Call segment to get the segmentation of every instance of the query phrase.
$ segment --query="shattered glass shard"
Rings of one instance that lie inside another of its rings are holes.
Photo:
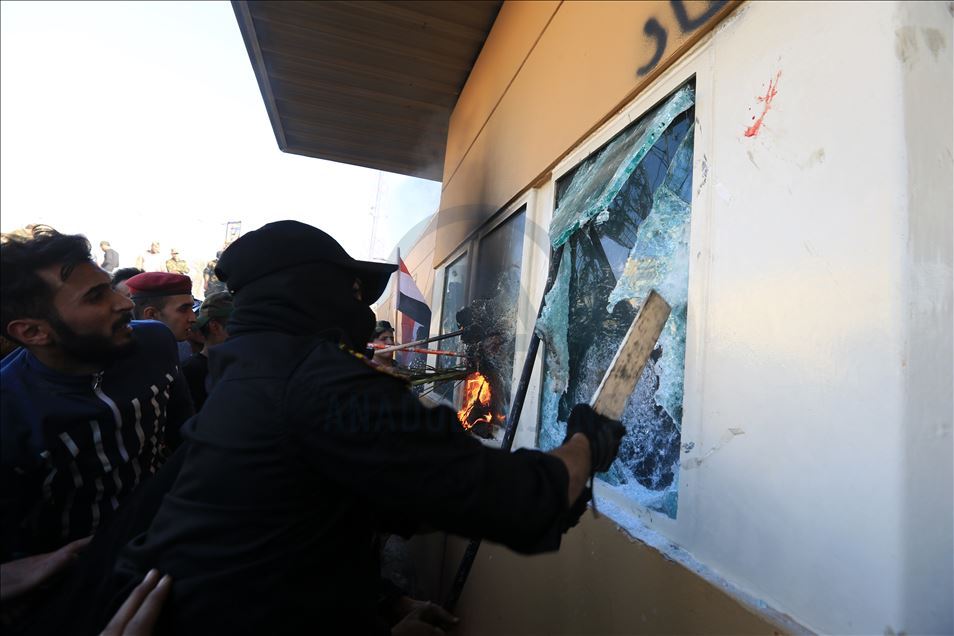
[[[557,209],[551,228],[551,244],[564,245],[554,285],[546,299],[547,307],[536,328],[546,345],[538,445],[547,450],[562,443],[568,415],[574,404],[590,400],[648,290],[656,288],[674,307],[652,357],[629,400],[621,421],[629,432],[622,442],[618,459],[600,478],[642,505],[675,518],[677,512],[689,264],[688,250],[693,152],[693,91],[688,85],[591,156],[557,183]]]
[[[556,248],[567,241],[571,235],[593,218],[604,223],[609,217],[609,207],[640,163],[677,116],[692,107],[694,102],[694,92],[692,86],[684,86],[649,116],[643,118],[636,125],[620,134],[598,153],[591,156],[576,170],[555,211],[550,228],[551,245]]]
[[[662,351],[660,366],[671,371],[661,376],[656,401],[681,428],[684,373],[675,371],[683,366],[685,353],[685,323],[687,310],[689,257],[688,252],[691,188],[691,155],[695,127],[691,127],[681,142],[664,181],[654,193],[652,210],[637,230],[636,241],[627,260],[623,273],[609,297],[607,311],[612,312],[618,302],[629,299],[638,307],[653,288],[662,295],[672,307],[672,313],[663,331],[658,344]]]
[[[565,390],[568,379],[569,367],[569,355],[567,339],[569,312],[570,259],[561,257],[558,272],[551,289],[545,296],[543,309],[535,327],[535,331],[545,345],[547,373],[552,384],[551,389],[556,392],[561,393]]]

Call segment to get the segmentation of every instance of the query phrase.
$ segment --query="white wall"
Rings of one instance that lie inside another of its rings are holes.
[[[908,201],[903,236],[906,246],[903,316],[906,326],[901,364],[904,381],[903,461],[905,466],[902,519],[902,610],[909,632],[954,631],[954,621],[951,616],[954,603],[954,564],[952,560],[954,469],[952,462],[952,382],[952,274],[954,222],[954,197],[952,193],[952,137],[954,133],[954,65],[952,59],[954,3],[911,2],[900,5],[896,32],[896,51],[901,61],[906,149]]]
[[[546,243],[537,235],[551,215],[554,180],[689,78],[695,77],[697,95],[689,310],[682,442],[695,444],[682,458],[676,520],[637,507],[604,488],[597,491],[621,524],[788,628],[775,609],[812,631],[843,634],[954,633],[954,518],[952,414],[952,215],[952,89],[952,3],[945,2],[747,2],[553,170],[551,181],[512,196],[529,204],[524,267],[529,304],[521,301],[518,344],[527,340],[546,271]],[[539,361],[517,437],[518,445],[532,445],[539,391]],[[743,134],[764,107],[757,99],[778,76],[777,94],[757,136]]]
[[[697,73],[696,198],[693,205],[689,319],[683,440],[696,446],[683,457],[677,520],[632,508],[639,518],[726,580],[811,629],[827,633],[950,633],[954,628],[951,393],[952,23],[949,3],[754,3],[746,4],[680,65],[660,78],[658,92]],[[780,70],[777,94],[757,137],[742,134],[763,107],[756,99]]]

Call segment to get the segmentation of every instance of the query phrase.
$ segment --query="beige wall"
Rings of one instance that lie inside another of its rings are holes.
[[[502,9],[451,117],[446,156],[434,264],[442,263],[479,225],[549,170],[551,166],[665,68],[736,5],[729,2],[703,25],[684,32],[669,1],[635,2],[507,2]],[[643,76],[637,72],[655,56],[657,41],[644,33],[645,25],[654,18],[666,33],[666,47],[662,60]],[[708,1],[684,1],[689,20],[706,14]]]
[[[492,634],[779,634],[783,629],[748,611],[716,587],[643,544],[631,540],[606,517],[595,519],[588,511],[578,525],[565,536],[559,553],[530,557],[520,556],[498,545],[483,543],[455,611],[462,623],[452,632],[457,636]],[[442,580],[446,589],[453,577],[467,542],[453,536],[447,542]]]
[[[433,261],[439,262],[478,221],[529,188],[528,209],[545,229],[555,183],[542,170],[558,177],[684,82],[695,76],[697,97],[685,392],[677,519],[654,513],[598,481],[596,489],[605,513],[645,543],[627,544],[606,533],[572,532],[562,552],[536,560],[486,551],[460,609],[478,631],[585,632],[595,623],[607,630],[636,631],[653,610],[667,618],[647,631],[720,631],[719,616],[738,613],[733,603],[711,605],[692,571],[761,612],[774,608],[810,629],[825,633],[951,633],[954,622],[952,362],[952,48],[951,15],[946,2],[806,3],[748,2],[658,77],[616,116],[625,76],[635,86],[637,12],[671,5],[563,3],[545,21],[527,6],[506,4],[501,25],[524,14],[530,40],[537,42],[498,101],[486,125],[476,116],[474,144],[450,140],[464,161],[447,173]],[[685,607],[675,598],[620,593],[619,584],[638,586],[642,571],[653,581],[686,581],[661,586],[673,594],[698,584]],[[778,94],[758,135],[744,133],[758,113],[769,81],[778,81]],[[532,429],[537,392],[532,382],[520,430]],[[444,584],[457,561],[453,540],[444,563]],[[695,624],[685,615],[698,606],[715,608]],[[541,276],[540,266],[526,269],[528,291]],[[501,596],[513,587],[528,597],[525,604]],[[578,135],[595,126],[600,130],[579,145]],[[510,69],[515,59],[499,53],[502,68]],[[578,583],[581,606],[568,594]],[[528,241],[542,251],[546,241]]]

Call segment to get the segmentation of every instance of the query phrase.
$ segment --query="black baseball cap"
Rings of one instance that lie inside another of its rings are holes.
[[[364,301],[370,305],[382,295],[386,288],[391,275],[399,268],[396,264],[357,260],[351,257],[335,239],[318,228],[294,220],[285,220],[267,224],[238,238],[222,253],[214,270],[217,277],[234,293],[239,292],[244,285],[259,278],[287,268],[310,263],[328,263],[352,272],[361,280]]]

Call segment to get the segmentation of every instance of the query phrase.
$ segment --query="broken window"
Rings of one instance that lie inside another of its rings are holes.
[[[468,363],[475,371],[461,386],[459,417],[465,428],[477,436],[488,439],[501,437],[510,401],[515,343],[516,313],[521,290],[520,280],[525,226],[525,209],[520,209],[479,241],[472,297],[461,324],[472,325],[467,344]]]
[[[646,295],[654,288],[672,305],[672,313],[622,417],[628,431],[615,464],[599,477],[639,503],[674,518],[677,510],[679,449],[682,414],[688,274],[688,250],[693,146],[694,96],[691,86],[686,86],[590,156],[557,183],[556,208],[550,230],[553,256],[561,261],[537,329],[546,346],[545,369],[539,432],[539,447],[549,450],[563,442],[568,414],[575,404],[590,401]]]
[[[442,295],[440,329],[441,335],[458,330],[456,317],[458,312],[465,307],[467,302],[466,289],[469,272],[467,252],[459,257],[445,268]],[[440,382],[435,384],[435,392],[448,402],[454,402],[454,382]],[[463,351],[460,336],[439,341],[439,349],[453,351]],[[456,366],[460,360],[450,356],[439,356],[437,363],[438,369],[444,369]]]

